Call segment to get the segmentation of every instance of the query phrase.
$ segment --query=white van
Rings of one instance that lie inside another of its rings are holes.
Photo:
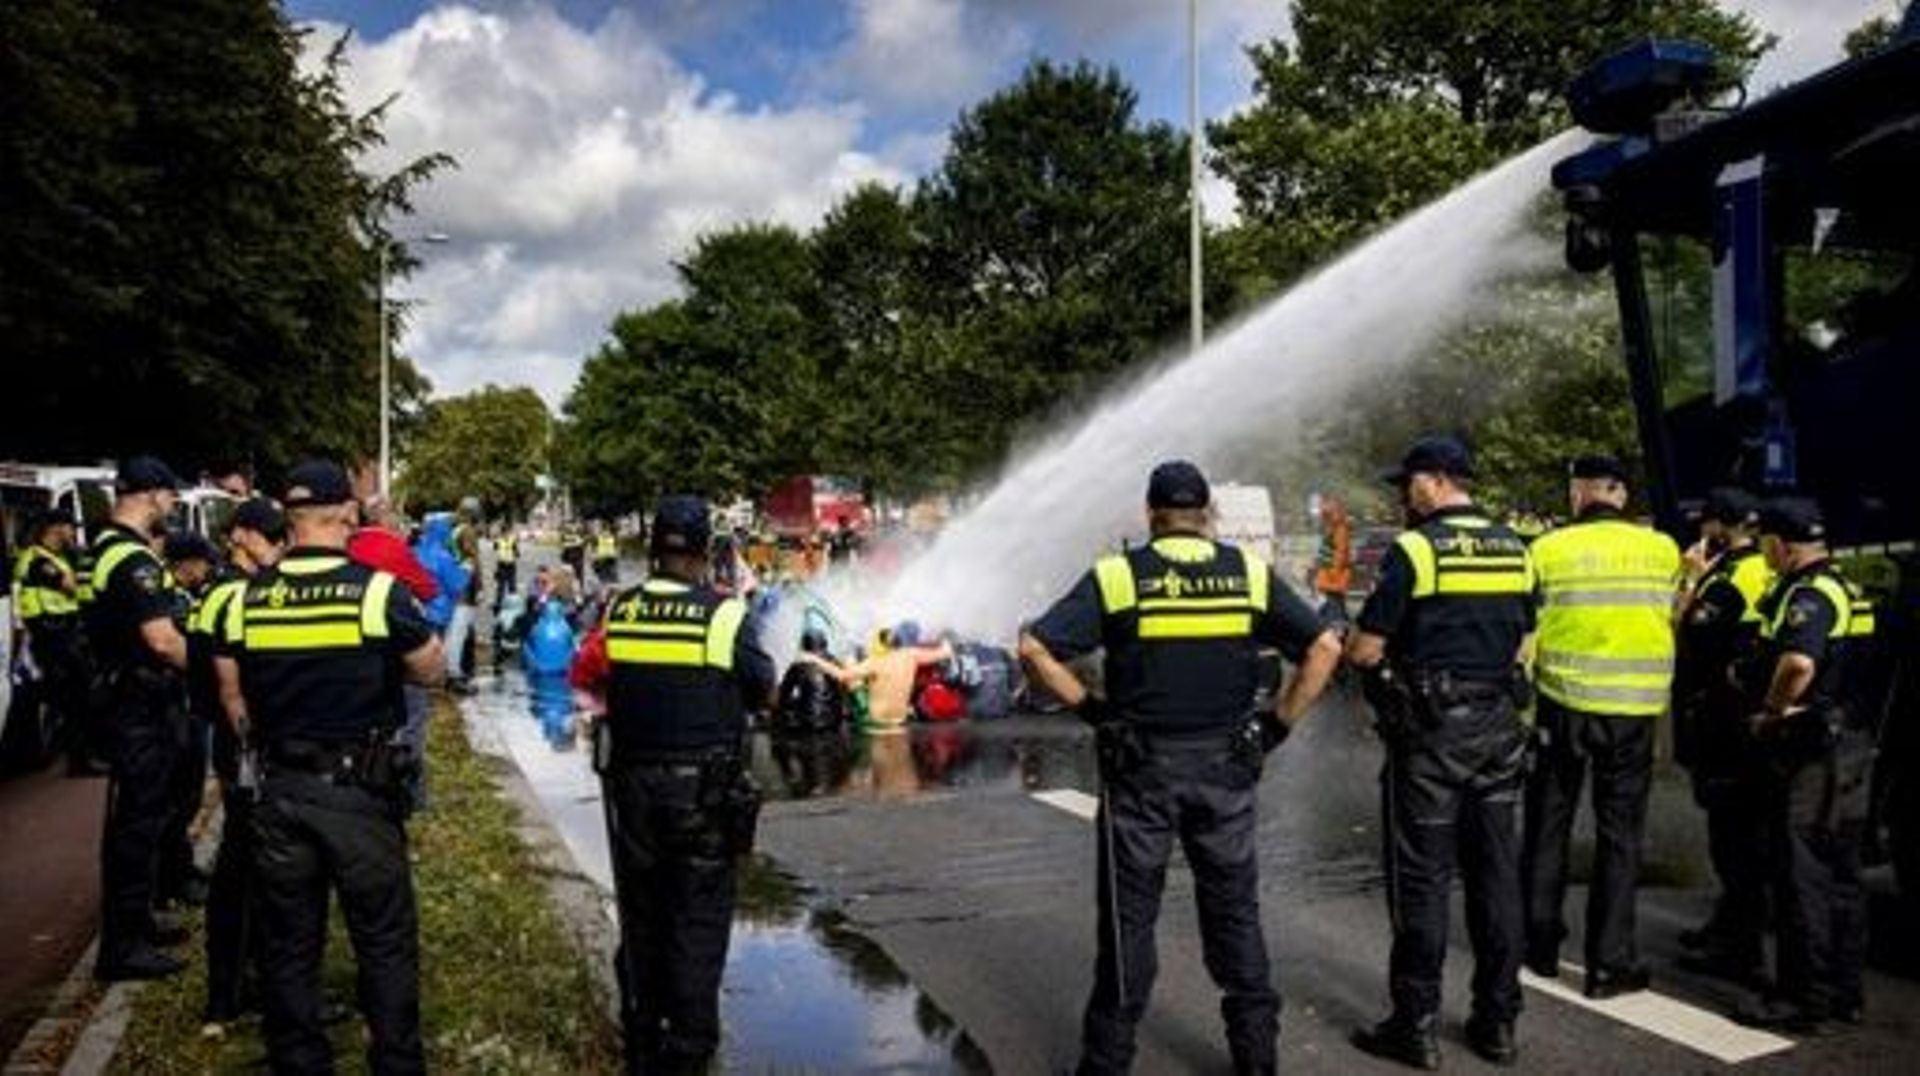
[[[1251,552],[1272,564],[1278,554],[1275,515],[1270,492],[1266,486],[1223,483],[1211,488],[1215,514],[1215,537],[1220,541],[1235,545]]]

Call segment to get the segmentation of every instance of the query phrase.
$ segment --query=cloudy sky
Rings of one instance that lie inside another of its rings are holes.
[[[557,406],[616,310],[657,302],[675,293],[672,262],[699,233],[747,219],[811,226],[840,193],[867,179],[905,185],[937,163],[954,113],[1012,78],[1031,57],[1084,58],[1115,64],[1140,92],[1145,115],[1185,123],[1185,3],[1175,0],[285,0],[295,20],[313,24],[315,48],[352,29],[350,89],[362,107],[395,94],[388,125],[391,147],[373,168],[435,150],[451,152],[461,165],[432,184],[401,233],[445,232],[450,242],[421,248],[427,267],[395,290],[419,305],[402,347],[421,363],[441,394],[487,384],[531,384]],[[1894,0],[1730,0],[1784,39],[1755,81],[1766,87],[1831,62],[1844,32],[1874,13],[1893,10]],[[1286,0],[1201,0],[1202,112],[1220,116],[1248,100],[1252,74],[1240,46],[1287,32]],[[1210,215],[1229,211],[1231,198],[1216,180],[1205,189]]]

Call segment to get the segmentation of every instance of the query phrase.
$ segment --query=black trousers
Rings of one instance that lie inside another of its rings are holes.
[[[252,821],[254,793],[233,787],[232,781],[224,777],[222,835],[210,885],[206,910],[207,996],[205,1018],[217,1022],[230,1022],[251,1008],[258,992],[258,951],[261,938],[257,921]]]
[[[1475,959],[1472,992],[1475,1016],[1510,1023],[1523,1008],[1518,978],[1522,958],[1518,826],[1527,736],[1507,697],[1490,695],[1486,699],[1441,712],[1438,727],[1390,744],[1381,779],[1389,910],[1393,931],[1388,982],[1396,1019],[1419,1020],[1438,1012],[1449,928],[1451,883],[1457,866],[1463,878],[1468,932]]]
[[[1836,746],[1818,756],[1776,769],[1768,786],[1766,815],[1772,863],[1771,880],[1776,912],[1777,955],[1776,982],[1781,995],[1820,1014],[1861,1004],[1868,925],[1865,896],[1860,875],[1860,850],[1869,808],[1873,751],[1868,734],[1847,731]]]
[[[176,763],[179,725],[184,719],[185,697],[177,677],[145,670],[118,674],[112,689],[112,767],[102,845],[102,922],[99,961],[110,967],[149,942],[156,926],[153,914],[157,896],[164,830],[171,815],[170,780]]]
[[[357,964],[356,998],[369,1027],[368,1069],[377,1075],[425,1072],[419,1013],[419,956],[417,915],[404,827],[388,801],[361,788],[335,786],[312,774],[281,772],[269,775],[252,817],[262,962],[262,995],[269,1066],[278,1075],[333,1072],[333,1054],[323,1026],[321,978],[330,891],[337,890]]]
[[[621,983],[626,1072],[675,1071],[712,1054],[720,1044],[719,993],[729,942],[736,888],[736,863],[729,849],[723,808],[703,802],[701,766],[619,762],[603,779],[612,862],[620,913],[620,947],[615,968]]]
[[[197,873],[190,829],[202,806],[209,765],[209,722],[189,710],[182,713],[176,728],[176,752],[174,766],[169,778],[169,815],[162,835],[158,893],[162,902],[179,897],[190,879]]]
[[[102,753],[103,744],[91,699],[91,670],[84,641],[77,625],[54,624],[42,618],[32,624],[29,637],[30,652],[43,677],[39,689],[45,702],[60,715],[60,736],[69,757],[76,764],[86,764]]]
[[[1694,798],[1706,815],[1709,858],[1721,887],[1708,927],[1713,950],[1739,961],[1757,963],[1761,956],[1768,917],[1769,860],[1766,811],[1767,796],[1762,775],[1751,764],[1744,768],[1697,769],[1692,775]]]
[[[1584,959],[1589,969],[1620,970],[1636,966],[1636,892],[1650,789],[1655,718],[1597,715],[1570,709],[1544,697],[1539,700],[1536,720],[1543,739],[1527,789],[1524,861],[1525,899],[1528,953],[1539,960],[1556,953],[1568,932],[1563,919],[1571,834],[1585,778],[1591,769],[1596,836],[1593,874],[1588,896]]]
[[[517,563],[513,562],[496,563],[495,574],[496,602],[506,595],[517,592]]]
[[[1134,1058],[1136,1026],[1146,1010],[1157,972],[1155,928],[1172,848],[1177,838],[1193,874],[1204,964],[1222,994],[1221,1008],[1229,1047],[1237,1072],[1273,1071],[1281,1000],[1272,982],[1259,911],[1256,831],[1257,767],[1234,755],[1225,735],[1200,738],[1146,737],[1146,758],[1129,772],[1106,775],[1099,827],[1099,902],[1095,982],[1083,1015],[1081,1073],[1128,1072]]]

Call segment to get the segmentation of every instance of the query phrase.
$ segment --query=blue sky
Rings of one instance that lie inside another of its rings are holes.
[[[309,49],[351,28],[349,95],[362,108],[396,95],[387,119],[388,147],[365,163],[380,171],[427,152],[450,151],[461,164],[421,194],[416,219],[398,224],[401,234],[445,231],[453,242],[423,249],[425,267],[396,289],[414,304],[403,344],[444,394],[491,384],[531,384],[557,405],[615,313],[670,298],[676,289],[672,263],[701,233],[747,220],[773,220],[806,229],[850,188],[868,180],[906,187],[937,164],[956,112],[1011,81],[1035,56],[1115,65],[1140,94],[1142,115],[1184,126],[1186,109],[1186,2],[1170,0],[284,0],[295,21],[317,25]],[[1287,0],[1201,0],[1202,116],[1219,117],[1249,100],[1252,76],[1243,48],[1287,32]],[[1760,85],[1800,75],[1835,58],[1841,33],[1895,0],[1729,0],[1784,38]],[[1231,192],[1212,176],[1201,187],[1210,220],[1231,214]]]

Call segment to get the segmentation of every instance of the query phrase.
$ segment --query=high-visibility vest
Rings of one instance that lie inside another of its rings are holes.
[[[609,608],[605,622],[606,651],[610,669],[607,699],[616,752],[700,749],[732,745],[745,730],[745,708],[735,673],[735,651],[748,611],[741,600],[722,596],[709,587],[697,588],[671,580],[655,578],[618,596]]]
[[[603,533],[596,537],[595,546],[595,559],[608,560],[617,559],[619,553],[617,537],[609,533]]]
[[[1623,520],[1604,518],[1569,525],[1541,537],[1531,546],[1541,599],[1536,648],[1536,680],[1540,693],[1564,706],[1588,713],[1618,716],[1658,716],[1669,706],[1674,666],[1675,642],[1672,618],[1681,566],[1679,547],[1662,533]]]
[[[25,623],[45,617],[68,617],[76,615],[80,610],[78,599],[62,588],[34,585],[27,580],[35,561],[44,560],[53,565],[64,579],[74,582],[74,572],[62,557],[36,544],[28,546],[17,555],[13,572],[13,580],[18,592],[18,616]]]
[[[1425,529],[1409,529],[1396,536],[1395,544],[1407,557],[1415,573],[1410,597],[1416,601],[1444,597],[1496,597],[1528,594],[1535,586],[1534,569],[1525,549],[1493,530],[1494,524],[1484,517],[1463,514],[1446,516]]]
[[[1877,621],[1874,604],[1849,580],[1844,579],[1831,566],[1805,576],[1790,580],[1772,610],[1772,615],[1764,620],[1761,630],[1763,638],[1770,640],[1776,638],[1784,623],[1795,593],[1802,589],[1813,589],[1831,604],[1836,612],[1835,623],[1829,630],[1828,637],[1834,640],[1858,640],[1870,638],[1876,633]]]
[[[499,564],[514,564],[517,559],[517,539],[511,535],[504,535],[495,540],[496,559]]]
[[[267,573],[242,583],[245,599],[225,602],[221,632],[228,642],[239,645],[249,652],[322,652],[359,649],[390,634],[386,612],[396,577],[374,570],[353,600],[337,601],[311,597],[298,584],[302,581],[336,572],[350,563],[346,557],[300,555],[289,557]]]
[[[189,633],[213,638],[220,635],[225,615],[234,598],[244,593],[248,580],[243,576],[218,583],[206,593],[196,605],[189,623]]]
[[[1774,574],[1757,548],[1748,548],[1739,550],[1730,550],[1719,557],[1696,584],[1696,592],[1702,592],[1714,582],[1725,580],[1739,592],[1744,600],[1742,623],[1757,626],[1762,622],[1761,601],[1774,583]]]

